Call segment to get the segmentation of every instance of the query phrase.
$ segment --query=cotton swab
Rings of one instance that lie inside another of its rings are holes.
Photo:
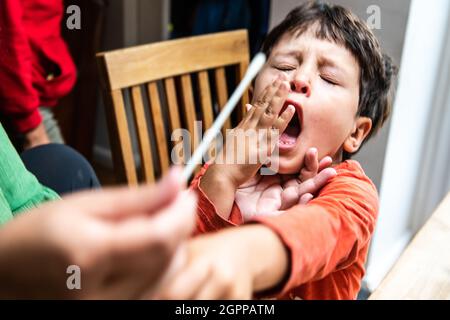
[[[245,75],[216,119],[210,129],[208,129],[202,141],[191,157],[183,171],[182,174],[183,181],[187,181],[193,173],[196,167],[201,161],[209,146],[215,138],[222,128],[226,120],[227,120],[242,96],[245,90],[250,84],[253,79],[261,69],[266,61],[266,57],[264,53],[259,53],[255,55],[248,68]]]

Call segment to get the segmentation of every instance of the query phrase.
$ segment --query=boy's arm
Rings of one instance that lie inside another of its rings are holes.
[[[191,183],[190,188],[192,190],[196,193],[198,199],[197,204],[196,227],[195,234],[200,234],[219,230],[231,226],[239,225],[243,223],[242,217],[238,206],[234,204],[234,194],[228,197],[232,196],[232,204],[231,213],[227,219],[218,214],[218,210],[215,203],[209,196],[214,193],[209,192],[207,193],[203,190],[209,190],[204,188],[210,187],[202,184],[205,173],[210,170],[210,165],[206,163],[195,177]],[[219,197],[225,197],[225,195],[216,191]]]
[[[205,172],[199,183],[199,187],[214,205],[217,213],[222,219],[228,220],[234,203],[236,188],[224,174],[225,170],[224,165],[211,164]]]
[[[200,237],[194,238],[189,245],[189,256],[188,263],[181,273],[174,277],[163,296],[170,298],[249,298],[255,292],[271,289],[271,293],[281,295],[304,283],[320,279],[335,271],[345,268],[357,261],[359,251],[367,246],[374,228],[378,207],[377,193],[374,186],[354,164],[352,168],[338,169],[338,176],[323,189],[317,199],[313,200],[306,206],[296,206],[280,216],[274,217],[258,217],[255,221],[259,224],[239,227]]]
[[[261,223],[273,230],[280,238],[288,250],[291,263],[288,279],[278,293],[283,294],[291,289],[307,282],[319,280],[335,271],[343,269],[354,263],[359,257],[359,252],[366,248],[374,230],[378,209],[378,197],[376,189],[372,182],[366,177],[357,163],[353,161],[344,163],[338,171],[338,175],[331,183],[324,187],[317,198],[312,200],[307,206],[295,206],[279,217],[258,217],[253,221]]]

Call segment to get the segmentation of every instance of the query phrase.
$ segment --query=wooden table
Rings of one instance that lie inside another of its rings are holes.
[[[450,299],[450,192],[435,211],[427,222],[417,234],[391,270],[381,284],[370,297],[371,300],[395,299]]]

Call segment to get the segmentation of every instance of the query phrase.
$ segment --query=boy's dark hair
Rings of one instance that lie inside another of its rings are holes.
[[[270,31],[262,46],[262,50],[268,57],[273,48],[285,33],[290,33],[298,36],[314,26],[317,38],[332,41],[350,50],[360,64],[360,80],[358,116],[369,117],[372,121],[372,129],[367,136],[367,140],[380,129],[390,114],[392,102],[391,89],[392,79],[398,69],[393,65],[390,57],[382,52],[379,42],[366,24],[350,11],[338,5],[333,5],[320,1],[309,1],[292,10],[280,24]],[[350,158],[351,154],[344,154],[344,160]]]

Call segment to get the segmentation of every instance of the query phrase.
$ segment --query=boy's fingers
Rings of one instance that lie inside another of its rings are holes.
[[[307,193],[301,196],[299,201],[298,203],[302,205],[306,205],[307,203],[313,199],[313,195],[311,193]]]
[[[288,209],[293,206],[297,203],[299,199],[299,195],[297,192],[297,187],[295,186],[290,186],[292,187],[287,187],[283,190],[282,197],[282,204],[280,208],[280,210],[284,210]]]
[[[253,116],[253,119],[258,121],[261,117],[266,111],[266,110],[270,105],[275,94],[278,90],[279,87],[281,83],[281,81],[278,77],[275,81],[266,88],[264,90],[259,98],[253,104],[256,108],[255,112]]]
[[[271,127],[277,118],[283,106],[289,92],[289,86],[285,81],[281,82],[272,99],[262,115],[260,119],[260,124],[259,122],[260,127],[264,128]]]
[[[183,186],[180,177],[182,171],[178,168],[173,168],[161,181],[154,185],[149,186],[129,187],[124,187],[85,192],[65,198],[66,204],[75,207],[80,211],[105,217],[105,218],[120,219],[130,215],[143,213],[150,214],[159,209],[168,205],[176,198]]]
[[[319,172],[330,166],[332,163],[332,158],[329,156],[327,156],[323,158],[319,163],[319,168],[318,170]]]
[[[246,104],[247,112],[244,116],[242,120],[238,125],[236,128],[244,129],[245,128],[249,125],[250,122],[254,122],[258,121],[254,119],[255,108],[250,104]]]
[[[281,135],[285,130],[295,113],[295,107],[291,105],[289,105],[283,112],[275,121],[273,124],[272,128],[278,130],[279,135]]]
[[[324,186],[329,180],[335,176],[336,176],[336,172],[335,169],[331,168],[327,168],[322,171],[318,173],[315,177],[306,181],[302,183],[298,186],[298,193],[301,194],[309,193],[314,194]]]
[[[317,174],[319,166],[318,159],[318,152],[316,148],[311,148],[307,150],[305,157],[305,166],[303,170],[301,172],[299,177],[301,181],[305,181],[309,179],[314,178]]]

